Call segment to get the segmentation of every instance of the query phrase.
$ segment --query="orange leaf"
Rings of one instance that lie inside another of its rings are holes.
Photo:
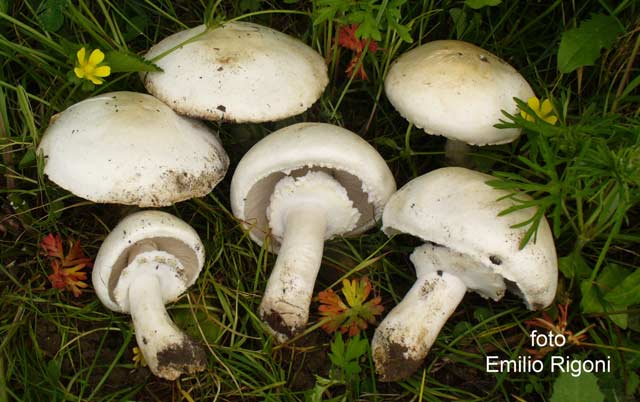
[[[364,45],[361,40],[358,40],[355,35],[358,26],[357,24],[353,24],[349,26],[343,26],[339,28],[338,35],[338,44],[343,47],[357,52],[361,52]]]
[[[49,234],[44,237],[40,244],[44,251],[47,256],[54,257],[62,259],[64,258],[63,247],[61,238],[59,234],[53,235],[54,234]]]
[[[41,245],[46,255],[51,258],[51,265],[53,273],[47,276],[52,285],[55,289],[65,289],[72,292],[75,297],[79,297],[83,289],[89,287],[85,282],[87,279],[87,273],[82,270],[86,267],[92,266],[92,262],[90,258],[86,257],[82,249],[79,241],[69,240],[70,245],[68,254],[64,255],[63,243],[59,234],[49,234],[42,240]]]
[[[347,301],[348,305],[343,302],[342,298],[331,289],[326,290],[318,293],[318,299],[320,303],[318,310],[321,316],[330,318],[330,320],[321,327],[328,333],[332,333],[339,329],[343,333],[347,333],[351,336],[355,336],[362,330],[366,329],[368,325],[375,323],[375,316],[380,315],[384,309],[381,304],[381,298],[378,296],[370,300],[366,301],[372,290],[372,285],[366,276],[360,279],[343,280],[343,285],[342,292]]]

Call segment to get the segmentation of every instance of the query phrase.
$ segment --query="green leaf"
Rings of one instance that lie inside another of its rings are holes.
[[[580,67],[585,66],[593,65],[600,54],[601,49],[609,49],[613,44],[621,31],[616,19],[613,17],[600,14],[595,14],[588,20],[581,23],[579,27],[571,29],[563,33],[559,48],[557,63],[559,71],[563,73],[568,73],[573,71]]]
[[[346,349],[345,358],[346,361],[359,360],[360,357],[366,353],[368,345],[368,341],[366,338],[360,339],[359,335],[348,340]]]
[[[577,377],[573,377],[570,372],[564,372],[559,375],[554,384],[551,402],[600,402],[604,401],[604,396],[599,387],[597,382],[597,378],[594,374],[585,372]]]
[[[64,10],[67,5],[67,0],[46,0],[41,3],[38,9],[38,18],[42,24],[43,28],[47,31],[54,32],[58,30],[62,27],[64,20]]]
[[[597,281],[598,286],[600,287],[603,293],[608,293],[616,287],[629,276],[629,270],[620,266],[616,264],[607,264],[598,276]]]
[[[568,255],[564,257],[559,258],[559,269],[566,278],[571,279],[575,278],[578,279],[586,279],[591,274],[591,269],[586,262],[582,256],[579,251],[573,251]]]
[[[636,271],[626,277],[619,285],[614,287],[611,291],[606,294],[605,299],[613,304],[624,305],[640,304],[640,269],[636,269]]]
[[[359,24],[355,34],[356,38],[368,39],[370,38],[377,41],[381,41],[382,37],[376,20],[373,15],[367,12],[363,11],[359,11],[353,13],[349,15],[349,22]]]
[[[581,303],[581,308],[584,313],[604,312],[604,308],[602,302],[600,298],[600,294],[595,284],[588,280],[586,280],[581,283],[580,287],[582,296]]]
[[[502,3],[502,0],[465,0],[465,5],[473,9],[479,9],[488,6],[496,6]]]
[[[640,332],[640,314],[633,314],[628,317],[628,328],[637,332]]]
[[[316,382],[314,388],[310,390],[305,393],[305,401],[312,402],[322,402],[324,393],[332,386],[339,383],[331,379],[327,379],[316,375]]]
[[[598,276],[597,280],[593,283],[588,280],[583,281],[580,286],[582,295],[581,306],[584,313],[606,313],[616,311],[626,310],[628,306],[624,304],[613,303],[605,299],[606,295],[629,275],[629,271],[626,269],[614,264],[608,264]],[[610,314],[607,316],[617,325],[624,329],[628,327],[628,314],[624,313]]]
[[[480,27],[482,22],[480,13],[475,12],[471,12],[470,16],[464,9],[460,8],[452,8],[449,12],[454,24],[456,31],[456,37],[461,40],[466,34],[472,32]]]
[[[160,67],[138,55],[122,51],[110,51],[106,53],[104,64],[110,66],[112,73],[119,72],[154,72],[163,71]]]
[[[27,150],[23,156],[18,164],[18,167],[22,169],[28,167],[34,166],[36,163],[35,164],[36,159],[36,155],[35,150],[32,148]]]
[[[385,11],[385,17],[390,27],[394,29],[403,41],[408,43],[412,43],[413,41],[410,34],[410,30],[407,26],[400,24],[401,16],[401,9],[402,5],[406,3],[406,0],[391,0],[388,4]]]
[[[315,3],[317,8],[313,18],[313,25],[317,25],[323,22],[335,19],[338,14],[343,14],[349,10],[350,4],[342,0],[319,0]]]
[[[336,332],[336,335],[333,342],[331,343],[329,357],[333,365],[341,368],[344,366],[344,362],[345,346],[340,332]]]
[[[130,41],[139,35],[142,35],[147,26],[150,24],[150,18],[146,15],[136,15],[130,18],[129,23],[126,30],[123,34],[123,38],[126,41]]]
[[[466,21],[466,13],[463,9],[459,8],[451,8],[449,12],[454,24],[456,32],[456,37],[461,38],[465,31],[467,22]]]
[[[636,373],[632,371],[629,371],[625,389],[626,395],[631,396],[634,394],[640,385],[640,376]]]
[[[196,339],[200,339],[203,335],[207,342],[213,344],[217,342],[221,332],[221,328],[210,314],[201,310],[196,310],[193,314],[190,309],[179,309],[172,312],[172,317],[177,326],[183,330],[187,334]]]

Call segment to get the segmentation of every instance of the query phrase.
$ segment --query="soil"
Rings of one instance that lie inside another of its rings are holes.
[[[331,337],[321,330],[317,330],[302,338],[295,342],[289,347],[282,350],[280,363],[281,367],[286,368],[290,367],[290,373],[288,377],[288,386],[294,391],[300,391],[312,389],[316,382],[315,376],[328,377],[331,363],[328,357],[328,344],[331,340]]]
[[[95,362],[95,366],[90,375],[85,386],[86,390],[92,390],[97,387],[121,348],[124,338],[120,333],[110,332],[103,342],[104,332],[100,331],[90,332],[95,329],[85,322],[79,322],[80,325],[78,329],[83,334],[74,345],[69,348],[70,353],[64,353],[61,368],[61,378],[70,378],[77,374],[77,367],[88,367]],[[163,380],[156,377],[145,367],[139,367],[132,369],[115,366],[95,396],[99,400],[101,396],[112,394],[116,391],[128,387],[145,384],[135,398],[140,401],[158,401],[171,400],[174,391],[172,382]],[[51,359],[57,354],[62,344],[62,338],[56,325],[47,321],[40,321],[36,327],[36,337],[38,346],[42,351],[46,359]],[[132,348],[128,348],[121,358],[121,362],[132,362],[133,355]]]

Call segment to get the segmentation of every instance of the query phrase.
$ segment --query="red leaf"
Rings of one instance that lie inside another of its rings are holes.
[[[60,289],[64,289],[66,285],[66,281],[64,271],[60,269],[59,261],[53,260],[51,263],[53,273],[48,276],[48,278],[54,288]]]
[[[363,63],[360,65],[357,71],[353,71],[361,58],[361,53],[356,53],[350,61],[345,71],[348,77],[365,81],[368,81],[368,77],[364,69]]]
[[[338,44],[343,47],[357,52],[361,52],[364,46],[363,41],[357,39],[355,34],[358,27],[358,24],[353,24],[349,26],[340,26],[338,33]]]
[[[63,247],[61,238],[59,234],[55,235],[51,234],[46,235],[41,242],[41,246],[47,256],[54,257],[62,259],[64,258]]]
[[[72,292],[75,297],[79,297],[83,289],[89,287],[85,282],[87,279],[87,273],[82,271],[86,267],[92,266],[92,262],[90,258],[86,257],[82,249],[79,241],[69,240],[69,251],[67,255],[64,254],[63,244],[60,235],[49,234],[42,240],[41,245],[46,255],[51,258],[51,265],[53,273],[47,276],[52,285],[55,289],[65,289]]]
[[[356,71],[356,66],[362,58],[364,49],[368,40],[362,39],[357,39],[356,32],[359,26],[356,23],[348,26],[341,26],[338,31],[338,44],[343,47],[353,51],[355,53],[348,65],[345,71],[348,77],[368,81],[368,77],[362,63]],[[373,53],[378,50],[378,45],[372,38],[369,42],[368,50]]]
[[[353,24],[349,26],[340,26],[338,33],[338,44],[343,47],[353,51],[357,53],[361,53],[363,51],[366,44],[367,40],[363,39],[357,39],[356,32],[359,26],[358,24]],[[375,40],[371,39],[369,43],[369,52],[375,52],[378,50],[377,43]]]

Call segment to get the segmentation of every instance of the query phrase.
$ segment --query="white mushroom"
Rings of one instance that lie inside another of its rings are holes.
[[[536,211],[532,209],[521,209],[503,216],[497,216],[500,212],[516,204],[506,191],[495,189],[486,184],[491,176],[463,168],[449,167],[436,170],[410,181],[391,197],[383,212],[383,230],[389,235],[406,232],[427,242],[412,252],[411,260],[416,268],[417,280],[405,297],[385,318],[376,329],[372,343],[372,352],[377,371],[383,380],[390,381],[401,379],[411,374],[420,366],[444,324],[469,289],[486,298],[500,300],[507,289],[521,296],[529,309],[541,309],[551,304],[555,295],[558,275],[556,254],[552,234],[546,220],[541,221],[536,234],[523,249],[518,248],[527,228],[512,226],[530,219]],[[530,200],[523,194],[517,197],[522,200]]]
[[[231,202],[234,214],[249,231],[251,238],[261,245],[270,233],[270,246],[279,254],[260,305],[259,314],[279,341],[283,342],[303,329],[307,322],[314,284],[321,264],[324,241],[335,236],[348,236],[360,233],[375,225],[389,196],[395,191],[395,181],[384,160],[373,147],[356,134],[336,126],[320,123],[302,123],[287,127],[272,133],[259,142],[242,158],[233,176],[231,187]]]
[[[143,75],[144,84],[148,91],[182,114],[205,119],[255,123],[278,120],[302,113],[312,105],[321,95],[328,82],[327,67],[321,55],[297,39],[267,27],[247,22],[230,22],[209,30],[203,25],[173,34],[152,47],[145,56],[164,70]]]
[[[499,129],[493,126],[503,120],[502,110],[514,115],[519,111],[513,97],[526,100],[534,95],[530,85],[514,68],[490,52],[467,42],[452,40],[441,40],[424,44],[400,56],[391,67],[385,81],[385,91],[389,100],[403,117],[429,134],[447,136],[447,157],[459,164],[463,162],[466,145],[494,145],[512,142],[520,135],[520,128]]]
[[[58,185],[83,198],[96,202],[146,206],[167,206],[176,202],[208,194],[225,175],[229,162],[228,158],[217,137],[201,122],[180,116],[159,100],[149,95],[132,92],[113,92],[90,98],[75,104],[59,114],[47,129],[38,148],[45,158],[45,174]]]
[[[137,343],[151,371],[156,375],[165,379],[174,380],[184,373],[192,373],[206,368],[206,356],[202,347],[194,340],[179,330],[166,312],[164,305],[175,300],[190,286],[195,282],[204,263],[204,248],[196,232],[185,222],[167,213],[159,211],[142,211],[130,215],[120,222],[105,239],[96,258],[92,275],[93,286],[101,302],[112,311],[131,313]]]

